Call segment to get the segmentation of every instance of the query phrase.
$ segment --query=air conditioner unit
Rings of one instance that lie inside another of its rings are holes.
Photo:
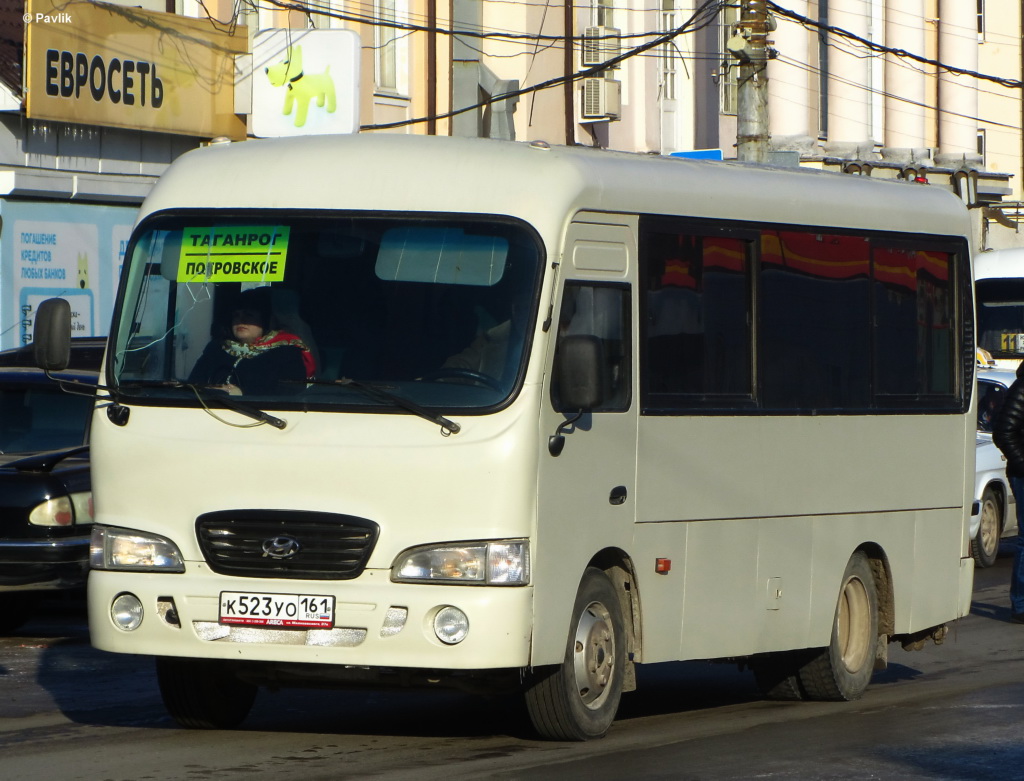
[[[621,106],[621,85],[619,81],[609,80],[602,78],[587,78],[582,80],[582,118],[591,120],[598,119],[619,119]]]
[[[581,64],[585,67],[599,65],[620,54],[620,29],[603,26],[592,26],[584,29],[581,56]],[[616,64],[609,67],[618,68],[620,64]]]

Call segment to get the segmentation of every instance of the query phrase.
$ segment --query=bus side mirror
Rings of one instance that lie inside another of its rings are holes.
[[[599,338],[590,335],[564,336],[559,342],[556,352],[554,375],[558,390],[557,396],[559,410],[576,411],[574,415],[559,425],[554,435],[549,437],[548,448],[551,455],[557,457],[561,453],[565,443],[565,434],[585,412],[599,407],[603,401],[603,373],[605,365],[603,345]]]
[[[576,335],[561,338],[556,352],[557,358],[555,369],[555,376],[558,382],[559,406],[561,410],[590,410],[600,406],[603,400],[602,384],[602,374],[605,365],[601,340],[597,336],[587,335]]]
[[[59,371],[66,368],[70,360],[71,320],[71,309],[68,300],[57,298],[52,298],[42,301],[35,314],[33,329],[33,357],[37,366],[46,371]]]

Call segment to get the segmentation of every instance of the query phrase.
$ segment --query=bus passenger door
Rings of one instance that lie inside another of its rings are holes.
[[[546,395],[541,399],[537,546],[533,552],[533,582],[535,586],[535,664],[560,663],[565,651],[572,606],[583,571],[599,551],[614,549],[630,551],[635,513],[637,413],[634,395],[635,359],[635,308],[632,301],[635,249],[634,232],[624,226],[573,224],[549,327],[555,331],[547,357]],[[568,378],[558,376],[558,367],[572,351],[571,341],[590,359],[576,366],[597,365],[598,394],[592,408],[581,411],[565,400],[574,394],[561,388]]]

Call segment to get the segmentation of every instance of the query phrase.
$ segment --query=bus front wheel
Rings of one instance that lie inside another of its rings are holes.
[[[869,560],[863,552],[858,552],[850,560],[844,573],[834,620],[830,644],[800,669],[800,684],[808,699],[840,701],[857,699],[863,694],[873,673],[878,637],[878,616],[876,588]]]
[[[602,737],[614,720],[622,693],[626,652],[624,624],[621,606],[616,591],[608,577],[599,569],[589,567],[583,577],[574,605],[564,662],[555,668],[537,671],[526,692],[525,699],[531,722],[541,737],[554,740],[585,740]]]
[[[181,726],[193,729],[230,729],[239,725],[250,712],[258,687],[238,679],[228,663],[218,660],[169,658],[156,658],[157,679],[164,704],[171,717]]]

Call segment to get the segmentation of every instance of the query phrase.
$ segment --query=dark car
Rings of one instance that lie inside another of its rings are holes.
[[[106,344],[106,337],[72,337],[68,368],[98,371],[101,364]],[[33,344],[27,344],[20,347],[0,351],[0,367],[13,366],[36,367]]]
[[[39,596],[48,591],[81,589],[86,581],[92,513],[91,481],[88,454],[88,429],[98,376],[95,370],[71,369],[48,376],[41,370],[17,364],[17,351],[0,352],[0,632],[10,632],[30,618]],[[78,365],[89,362],[79,354]]]

